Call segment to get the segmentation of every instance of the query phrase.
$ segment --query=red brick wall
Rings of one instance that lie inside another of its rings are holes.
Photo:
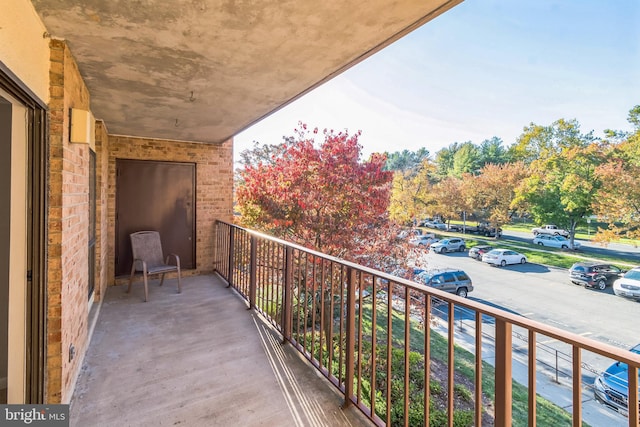
[[[186,162],[196,163],[196,270],[186,271],[185,275],[209,273],[213,271],[213,252],[214,244],[213,225],[216,218],[231,222],[233,202],[232,198],[233,178],[232,139],[222,144],[210,144],[138,138],[125,136],[109,135],[109,191],[108,195],[109,217],[109,283],[114,283],[115,247],[115,220],[116,188],[115,169],[116,159],[127,159]]]
[[[52,403],[68,401],[82,358],[87,346],[88,288],[88,229],[89,147],[84,144],[69,144],[69,108],[89,109],[89,93],[80,76],[76,63],[64,41],[51,40],[50,92],[51,98],[49,106],[50,134],[49,138],[48,203],[47,346],[46,401]],[[69,349],[72,344],[76,350],[76,356],[70,362]]]
[[[107,285],[108,273],[109,252],[108,241],[108,214],[109,212],[107,203],[108,197],[108,177],[109,155],[108,136],[106,127],[102,121],[97,121],[96,124],[96,271],[94,297],[95,302],[102,300]]]

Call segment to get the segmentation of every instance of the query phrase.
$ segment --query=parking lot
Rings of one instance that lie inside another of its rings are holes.
[[[468,257],[466,252],[440,254],[424,251],[424,258],[430,268],[452,268],[464,270],[473,280],[474,291],[469,294],[468,298],[499,308],[584,336],[616,346],[627,349],[640,342],[635,326],[640,303],[615,296],[609,286],[603,291],[584,288],[571,283],[566,269],[530,263],[495,267]],[[617,425],[626,423],[625,417],[595,401],[590,387],[598,373],[614,362],[596,355],[587,353],[582,355],[584,367],[583,373],[585,420],[592,425]],[[545,340],[543,336],[537,346],[544,345],[543,351],[539,351],[539,358],[549,359],[543,364],[545,378],[555,383],[555,376],[562,376],[562,359],[570,356],[571,350],[563,347],[553,339]],[[566,402],[561,385],[555,384],[547,388],[548,398],[561,406]],[[457,311],[456,322],[460,327],[459,335],[464,329],[465,313]],[[514,376],[519,372],[515,365]],[[519,345],[515,336],[514,346]],[[544,387],[539,392],[546,393]]]

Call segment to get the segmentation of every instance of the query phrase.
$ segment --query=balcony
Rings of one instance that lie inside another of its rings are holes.
[[[72,426],[155,426],[166,425],[199,426],[211,425],[232,426],[281,425],[353,426],[370,424],[355,408],[341,409],[343,399],[334,387],[316,373],[291,345],[282,345],[282,338],[273,327],[254,311],[248,311],[246,303],[216,275],[183,278],[183,293],[176,294],[176,280],[167,280],[161,288],[156,280],[150,283],[150,299],[143,303],[144,294],[141,283],[134,284],[131,294],[125,294],[126,285],[109,288],[72,398],[70,413]]]
[[[548,425],[547,410],[539,397],[552,382],[568,391],[558,411],[566,417],[553,425],[582,425],[584,395],[592,395],[583,357],[591,354],[628,364],[629,405],[628,426],[638,426],[638,355],[468,300],[218,221],[216,225],[215,264],[219,276],[192,277],[178,296],[171,281],[161,288],[154,286],[148,303],[142,303],[140,286],[129,296],[117,287],[109,290],[72,400],[71,413],[72,425],[157,425],[161,423],[189,425],[423,425],[437,413],[440,425],[452,425],[460,409],[460,383],[466,370],[470,408],[464,411],[473,425]],[[546,381],[548,365],[539,342],[554,339],[567,348],[566,368],[555,370],[555,381]],[[470,334],[459,336],[460,311]],[[441,378],[433,378],[437,368]],[[439,406],[432,405],[438,396]]]

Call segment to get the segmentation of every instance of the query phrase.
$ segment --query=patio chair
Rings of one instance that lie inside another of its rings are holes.
[[[180,260],[178,255],[174,254],[169,254],[163,262],[163,252],[159,233],[155,231],[142,231],[130,234],[131,243],[133,255],[133,263],[128,288],[126,292],[130,292],[133,279],[135,272],[143,272],[145,299],[145,303],[148,299],[148,275],[161,274],[160,287],[163,283],[165,274],[169,272],[177,271],[178,287],[178,293],[181,293],[181,279]],[[175,265],[168,264],[171,257],[175,257]]]

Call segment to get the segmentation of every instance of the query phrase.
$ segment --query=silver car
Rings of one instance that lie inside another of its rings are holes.
[[[629,390],[628,381],[628,368],[626,364],[621,362],[615,362],[610,366],[595,379],[593,389],[595,397],[597,401],[615,409],[626,416],[628,412],[628,394]],[[640,344],[632,348],[630,351],[640,355]]]
[[[634,267],[613,283],[613,290],[615,295],[640,301],[640,267]]]
[[[580,243],[575,241],[573,243],[568,239],[562,236],[558,235],[553,235],[539,234],[533,239],[533,243],[541,246],[545,246],[558,248],[563,249],[568,249],[570,248],[576,250],[580,248]]]
[[[431,245],[430,249],[437,253],[456,252],[454,251],[462,252],[466,250],[466,244],[464,240],[460,238],[447,238],[440,241]]]

